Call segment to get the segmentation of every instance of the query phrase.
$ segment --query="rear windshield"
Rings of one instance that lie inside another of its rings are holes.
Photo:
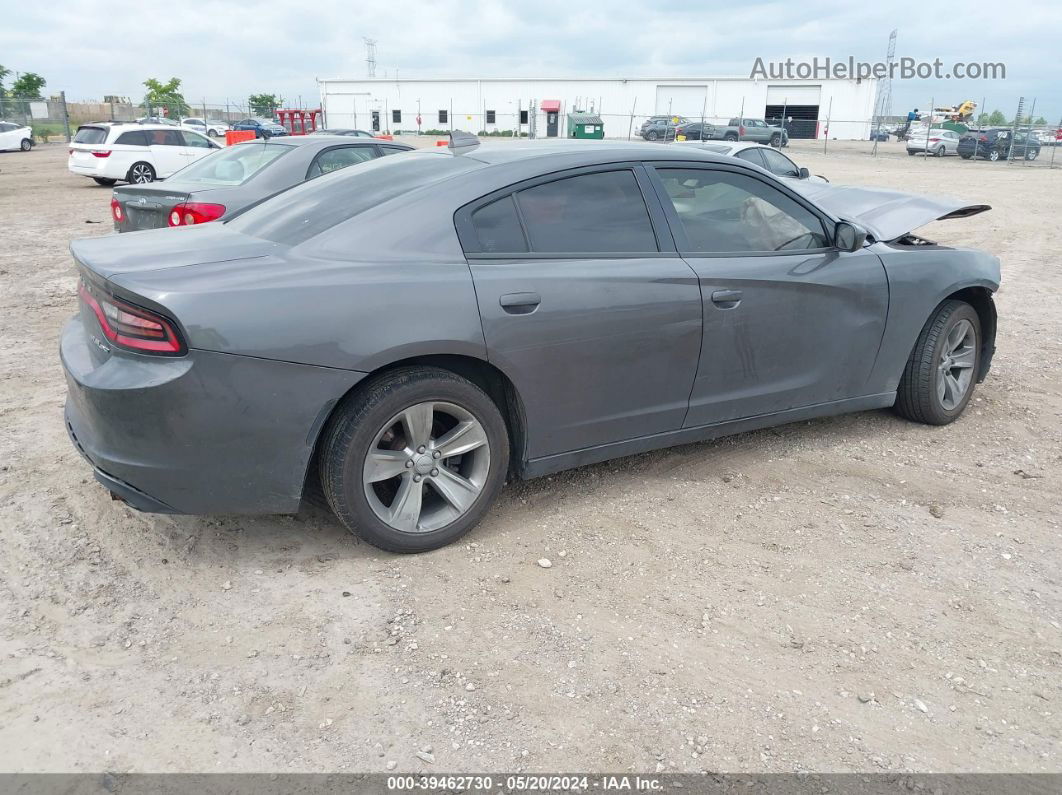
[[[472,159],[438,154],[419,154],[409,153],[375,160],[351,169],[343,169],[301,184],[253,207],[228,222],[235,231],[287,245],[297,245],[373,207],[412,190],[474,168],[480,165]]]
[[[85,126],[78,129],[73,140],[74,143],[90,144],[99,144],[105,142],[107,134],[106,128]]]
[[[288,152],[292,151],[293,147],[280,144],[248,142],[229,147],[208,157],[203,158],[181,170],[175,178],[183,182],[192,182],[203,185],[216,186],[237,186],[243,184],[268,165]]]

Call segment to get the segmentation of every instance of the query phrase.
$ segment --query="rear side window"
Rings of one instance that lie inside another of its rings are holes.
[[[184,146],[184,140],[178,130],[173,129],[144,130],[148,138],[149,145],[180,146]]]
[[[775,149],[764,149],[760,150],[760,154],[765,160],[767,169],[778,176],[791,177],[799,177],[799,170],[797,166],[785,156],[774,150]]]
[[[512,194],[476,210],[471,216],[471,221],[479,243],[480,252],[488,253],[510,252],[515,253],[528,252]]]
[[[148,138],[146,132],[139,130],[123,132],[116,140],[115,144],[142,146],[148,146]]]
[[[182,131],[179,134],[183,140],[185,146],[209,149],[213,147],[208,139],[194,132]]]
[[[107,132],[106,128],[98,127],[82,127],[77,130],[72,143],[91,144],[97,144],[104,143],[107,136]]]
[[[515,194],[526,229],[531,251],[545,253],[587,252],[606,253],[656,252],[658,247],[647,209],[634,173],[628,169],[574,176],[519,191]]]
[[[745,161],[764,168],[766,167],[762,158],[760,150],[753,148],[749,148],[740,151],[734,156]]]
[[[317,155],[307,172],[307,179],[315,177],[372,159],[375,155],[374,147],[368,146],[346,147],[328,150]]]

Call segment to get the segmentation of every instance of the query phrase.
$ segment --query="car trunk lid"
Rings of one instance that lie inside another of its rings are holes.
[[[167,227],[167,219],[170,212],[176,205],[190,200],[191,192],[178,190],[164,184],[159,185],[136,185],[122,186],[114,190],[114,198],[121,206],[124,218],[120,226],[123,232]]]
[[[990,205],[971,203],[960,199],[917,195],[890,190],[794,181],[793,187],[824,209],[841,219],[852,221],[864,226],[875,240],[888,242],[897,239],[933,221],[973,216],[991,209]]]

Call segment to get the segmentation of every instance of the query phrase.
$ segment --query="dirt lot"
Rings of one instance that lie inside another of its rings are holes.
[[[617,461],[507,488],[499,504],[464,543],[420,557],[395,557],[358,542],[326,514],[312,508],[297,517],[164,517],[140,515],[111,500],[69,444],[61,421],[65,387],[57,357],[59,328],[75,310],[75,275],[66,249],[70,238],[110,233],[108,190],[66,173],[63,145],[0,157],[0,769],[26,771],[461,771],[484,770],[694,771],[1062,771],[1062,271],[1062,170],[904,157],[895,143],[874,160],[862,144],[796,145],[793,157],[831,180],[958,195],[996,206],[982,217],[933,225],[923,233],[942,242],[986,248],[1003,259],[998,352],[992,372],[963,419],[947,429],[913,425],[883,411],[799,424]]]

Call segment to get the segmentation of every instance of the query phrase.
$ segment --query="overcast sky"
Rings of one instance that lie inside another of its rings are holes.
[[[1056,123],[1062,113],[1062,4],[1055,0],[1025,0],[1012,10],[997,0],[969,0],[960,4],[899,0],[871,3],[831,0],[719,3],[545,0],[447,0],[357,3],[334,0],[286,0],[102,3],[97,0],[50,0],[46,3],[19,3],[0,28],[0,62],[10,70],[38,72],[48,80],[48,94],[65,89],[70,100],[101,99],[106,93],[141,98],[144,78],[180,76],[188,101],[220,102],[261,92],[282,94],[287,100],[316,104],[316,77],[366,75],[364,36],[377,39],[377,76],[425,77],[434,76],[537,76],[672,77],[749,74],[756,57],[772,60],[824,58],[884,61],[889,31],[899,28],[897,54],[928,61],[1005,62],[1006,80],[894,81],[894,114],[914,106],[953,104],[969,98],[1012,116],[1018,97],[1037,98],[1037,113]]]

